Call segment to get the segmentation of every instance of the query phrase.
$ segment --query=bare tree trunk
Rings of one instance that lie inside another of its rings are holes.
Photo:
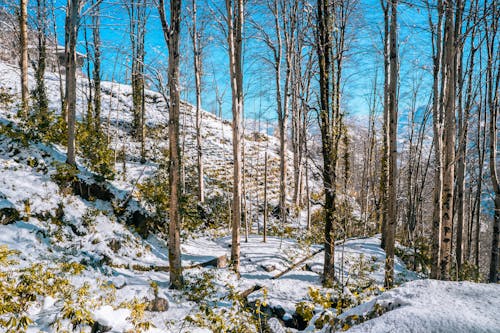
[[[267,186],[268,166],[268,155],[267,148],[265,152],[264,179],[264,207],[263,228],[263,242],[267,241],[267,230],[268,210],[268,205],[267,190]]]
[[[478,112],[478,131],[477,135],[478,163],[478,183],[475,196],[475,199],[477,203],[477,208],[475,212],[475,239],[474,248],[475,260],[474,260],[476,268],[479,269],[480,261],[480,243],[481,221],[481,206],[483,178],[483,174],[486,149],[486,134],[487,132],[486,127],[487,109],[483,100],[483,94],[482,85],[480,85],[479,90],[480,98],[479,96],[481,106]]]
[[[198,199],[202,204],[204,201],[204,167],[202,157],[202,145],[201,124],[202,120],[201,101],[201,87],[202,65],[202,57],[201,34],[198,30],[197,23],[197,9],[196,0],[192,0],[192,20],[193,20],[191,33],[193,50],[195,82],[196,98],[196,134],[197,156],[198,180]]]
[[[241,186],[242,170],[242,126],[243,104],[243,83],[242,60],[242,39],[243,17],[244,8],[243,5],[243,0],[225,0],[227,15],[227,33],[231,86],[232,91],[233,135],[233,159],[234,157],[233,172],[232,235],[231,260],[234,271],[239,275],[240,259],[240,237],[241,215],[241,204],[242,190]]]
[[[390,4],[391,18],[389,36],[389,48],[390,72],[388,89],[389,101],[388,106],[389,122],[389,164],[388,191],[386,236],[385,241],[386,260],[385,263],[385,286],[389,288],[393,286],[394,282],[394,258],[395,236],[397,221],[397,138],[398,98],[397,94],[398,84],[398,75],[399,71],[398,62],[397,29],[397,0],[392,0]]]
[[[96,4],[94,0],[92,2],[95,6],[94,12],[92,16],[92,23],[94,59],[93,73],[94,97],[93,95],[94,112],[93,116],[94,120],[94,127],[97,132],[101,131],[101,74],[101,50],[100,27],[100,4]]]
[[[433,100],[432,105],[433,127],[434,165],[434,172],[433,209],[432,222],[432,253],[431,272],[430,277],[435,279],[439,278],[440,246],[441,246],[442,202],[442,120],[442,109],[440,101],[439,78],[441,72],[442,54],[442,19],[443,15],[442,2],[438,0],[437,13],[437,25],[434,29],[432,19],[433,15],[430,8],[430,4],[427,2],[429,14],[429,23],[432,33],[433,61],[433,92],[432,96]]]
[[[336,210],[335,204],[336,192],[335,186],[336,176],[336,153],[334,150],[334,141],[332,137],[330,114],[331,112],[330,95],[331,45],[331,38],[329,28],[331,21],[331,11],[328,1],[318,0],[317,9],[317,51],[319,66],[320,104],[320,127],[322,138],[322,151],[324,164],[323,175],[323,179],[325,191],[325,229],[324,234],[325,238],[324,243],[325,250],[323,276],[323,284],[328,287],[332,286],[335,278],[334,259],[334,222]]]
[[[487,103],[490,112],[489,131],[489,166],[492,184],[494,192],[494,214],[489,275],[489,283],[495,283],[499,281],[499,276],[498,272],[500,260],[500,251],[499,247],[500,235],[500,182],[498,176],[497,156],[498,126],[500,102],[499,101],[500,67],[497,60],[500,53],[498,44],[497,33],[500,20],[500,9],[497,3],[493,2],[490,6],[491,16],[490,22],[485,20],[487,59],[486,77]]]
[[[145,137],[146,133],[145,120],[145,63],[145,40],[147,16],[147,0],[127,0],[125,3],[129,18],[129,28],[131,48],[132,53],[131,58],[131,77],[133,112],[133,132],[136,139],[140,141],[141,149],[141,162],[145,162],[146,157],[145,146]]]
[[[76,165],[76,144],[75,140],[76,128],[76,63],[76,47],[80,15],[79,11],[81,6],[80,0],[68,0],[66,19],[65,33],[66,39],[65,43],[66,57],[66,85],[65,100],[67,111],[67,123],[68,127],[67,146],[67,163],[71,165]]]
[[[181,156],[179,134],[180,136],[180,123],[179,119],[180,113],[179,66],[180,52],[179,54],[180,35],[181,13],[181,0],[170,0],[170,27],[166,20],[164,0],[159,0],[158,7],[159,14],[162,25],[165,40],[168,47],[169,54],[168,67],[169,105],[169,183],[170,187],[169,224],[169,240],[168,245],[169,253],[170,281],[173,288],[179,289],[183,287],[183,282],[181,260],[180,238],[181,218],[180,211],[181,189]]]
[[[20,0],[20,10],[19,15],[20,33],[21,55],[20,61],[21,77],[21,109],[23,118],[28,116],[29,97],[28,76],[28,30],[27,23],[28,17],[27,10],[28,4],[28,0]]]
[[[455,167],[455,136],[456,118],[455,120],[456,79],[457,65],[455,55],[456,47],[455,32],[454,7],[451,3],[447,3],[445,9],[444,46],[444,80],[443,84],[444,94],[444,110],[443,151],[444,155],[443,160],[443,167],[442,214],[441,237],[440,262],[440,278],[446,280],[450,280],[451,249],[453,218],[453,207]],[[460,6],[460,0],[457,0],[456,6]]]
[[[36,87],[34,96],[37,110],[44,126],[48,125],[47,120],[48,102],[45,85],[46,58],[47,22],[47,15],[46,0],[37,0],[37,22],[38,58],[35,75],[36,81]]]
[[[381,223],[380,227],[381,235],[381,248],[386,249],[387,224],[388,206],[388,198],[389,166],[389,154],[390,146],[389,129],[390,125],[389,102],[390,62],[389,51],[390,53],[389,32],[390,30],[389,5],[385,4],[385,0],[381,0],[381,3],[384,14],[384,52],[384,101],[383,124],[383,143],[381,163],[380,186],[380,193]]]

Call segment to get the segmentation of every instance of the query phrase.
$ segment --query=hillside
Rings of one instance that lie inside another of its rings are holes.
[[[27,140],[15,116],[19,90],[17,69],[0,62],[0,87],[15,100],[0,106],[0,264],[0,294],[9,296],[0,300],[0,332],[81,332],[239,332],[332,331],[350,329],[356,332],[388,332],[394,327],[396,332],[407,316],[415,317],[406,327],[408,332],[427,331],[422,320],[433,318],[433,332],[452,331],[498,332],[499,323],[498,285],[462,284],[425,280],[410,270],[396,257],[396,282],[413,281],[387,292],[383,289],[385,253],[380,247],[379,235],[336,242],[336,270],[340,285],[333,289],[322,288],[320,277],[324,260],[321,246],[305,235],[303,214],[293,219],[289,233],[279,233],[279,220],[271,219],[275,229],[264,244],[259,232],[262,216],[260,209],[264,154],[269,153],[271,164],[269,186],[272,204],[276,205],[278,192],[277,139],[263,134],[247,135],[245,148],[250,167],[246,169],[247,189],[253,222],[247,242],[241,242],[241,277],[235,276],[226,264],[230,241],[228,226],[201,225],[183,234],[181,249],[187,288],[183,291],[169,290],[168,253],[163,230],[151,230],[144,236],[136,223],[148,207],[143,197],[151,188],[139,186],[155,175],[163,159],[162,151],[166,146],[166,106],[160,95],[150,90],[147,94],[148,126],[151,134],[147,142],[147,162],[141,165],[139,144],[130,136],[130,87],[108,82],[103,84],[104,128],[108,127],[113,149],[126,157],[116,163],[117,174],[114,180],[98,183],[83,162],[79,165],[78,186],[69,186],[62,178],[66,151],[63,146]],[[203,130],[206,176],[209,198],[226,197],[230,188],[231,140],[231,125],[204,112]],[[192,106],[183,103],[186,174],[189,182],[189,170],[194,164],[194,137]],[[46,77],[50,105],[57,113],[60,107],[58,76],[49,73]],[[85,80],[81,80],[78,111],[85,110]],[[447,312],[440,313],[440,299],[456,305]],[[311,185],[313,192],[319,192],[320,182],[316,178]],[[468,309],[467,302],[474,303],[474,311]],[[433,305],[425,313],[417,310]],[[477,314],[484,314],[484,320],[477,318]]]

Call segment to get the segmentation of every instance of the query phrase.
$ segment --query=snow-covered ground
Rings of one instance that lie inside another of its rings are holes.
[[[33,142],[26,145],[0,133],[0,209],[14,209],[20,214],[4,225],[0,222],[0,245],[20,252],[10,255],[19,263],[0,265],[0,278],[19,279],[24,270],[32,267],[53,272],[58,277],[68,279],[72,289],[71,297],[86,294],[85,308],[94,320],[116,332],[137,329],[138,308],[133,306],[159,298],[167,300],[169,305],[166,311],[145,310],[140,320],[152,323],[152,327],[141,326],[143,332],[210,332],[208,328],[201,328],[188,319],[199,315],[203,319],[210,318],[208,313],[201,310],[201,303],[206,303],[224,319],[234,310],[236,316],[242,308],[234,308],[235,300],[229,295],[253,289],[246,300],[251,304],[264,304],[268,312],[290,323],[294,317],[298,303],[306,303],[312,306],[314,318],[304,329],[308,332],[320,331],[313,323],[324,313],[330,313],[340,320],[364,316],[381,307],[381,316],[350,328],[355,332],[500,332],[500,291],[498,285],[489,285],[421,280],[397,258],[395,268],[397,283],[409,282],[387,293],[382,289],[385,254],[381,248],[379,236],[351,239],[337,243],[335,251],[336,271],[340,286],[334,290],[322,288],[320,279],[324,260],[321,245],[269,235],[265,244],[261,235],[252,234],[241,242],[241,274],[239,278],[228,268],[201,267],[196,265],[230,254],[228,230],[186,236],[181,244],[184,273],[189,288],[185,292],[169,290],[168,255],[166,243],[159,233],[144,239],[116,215],[111,202],[99,200],[89,201],[60,188],[52,179],[58,167],[65,159],[63,147]],[[127,150],[126,175],[117,163],[119,176],[108,184],[118,198],[123,199],[141,177],[149,177],[158,167],[159,157],[155,155],[167,142],[153,137],[146,143],[152,152],[146,164],[139,164],[138,143],[131,139],[125,123],[130,122],[130,86],[103,82],[103,117],[109,120],[113,148],[121,151],[123,144]],[[204,116],[204,155],[209,193],[223,192],[230,182],[227,170],[231,159],[230,126],[206,112]],[[31,320],[28,332],[90,331],[90,325],[72,326],[64,316],[66,300],[60,294],[36,296],[25,311]],[[248,192],[253,194],[254,205],[259,201],[264,151],[271,156],[274,172],[270,186],[271,198],[276,199],[278,184],[276,165],[278,141],[272,136],[263,141],[247,141],[247,157],[251,157]],[[148,124],[153,128],[166,123],[165,106],[158,93],[148,92]],[[14,95],[19,93],[18,70],[14,67],[0,63],[0,86]],[[51,109],[60,108],[58,89],[59,77],[49,72],[46,77]],[[336,309],[315,303],[311,290],[323,295],[328,305],[340,296],[349,298],[349,307]],[[191,107],[185,103],[187,151],[193,151],[194,135]],[[0,106],[0,124],[15,123],[15,106],[5,107]],[[71,262],[83,264],[81,273],[69,273],[60,266]],[[300,213],[293,226],[300,232],[304,232],[304,215]],[[283,325],[273,319],[274,332],[284,331]],[[78,109],[84,110],[85,99],[80,91]],[[0,312],[0,320],[6,319],[9,312]],[[84,90],[85,82],[81,79],[79,87]],[[87,171],[81,166],[82,175],[88,176]],[[327,324],[323,330],[333,330]],[[59,329],[54,323],[61,320]]]
[[[389,310],[381,316],[351,328],[348,332],[359,333],[376,333],[395,332],[406,333],[419,332],[464,333],[472,332],[479,333],[500,333],[500,284],[486,284],[466,282],[450,282],[431,280],[418,280],[406,283],[399,287],[385,293],[364,304],[345,312],[342,317],[357,315],[362,316],[372,311],[376,303]]]

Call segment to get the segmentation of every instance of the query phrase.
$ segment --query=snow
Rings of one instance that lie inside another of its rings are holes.
[[[422,332],[460,333],[473,332],[478,333],[483,332],[500,333],[500,284],[486,284],[467,282],[455,282],[431,280],[426,279],[408,282],[395,289],[388,291],[367,303],[347,311],[341,317],[345,317],[356,314],[361,315],[368,313],[376,303],[389,308],[388,312],[377,318],[367,321],[348,330],[352,333],[368,333],[399,332],[403,333]]]
[[[112,327],[113,332],[121,332],[133,329],[133,326],[126,319],[131,315],[131,311],[128,309],[120,309],[114,310],[110,305],[105,305],[94,311],[92,314],[93,319],[98,322],[103,326]]]
[[[153,299],[152,282],[158,284],[158,296],[168,299],[170,310],[160,313],[146,312],[146,318],[156,326],[149,332],[209,332],[186,324],[184,319],[197,311],[197,304],[187,300],[181,292],[170,290],[167,243],[160,235],[151,235],[145,240],[117,218],[109,202],[85,200],[72,194],[63,194],[51,178],[55,171],[55,164],[65,161],[64,148],[40,143],[31,143],[26,147],[0,134],[0,208],[16,208],[21,215],[18,222],[0,226],[0,244],[19,251],[20,268],[39,262],[48,266],[63,262],[83,262],[87,266],[81,275],[69,277],[75,288],[89,282],[94,300],[105,295],[102,285],[114,285],[117,301],[92,308],[92,317],[103,325],[112,327],[112,333],[131,329],[130,310],[118,306],[121,302]],[[342,314],[340,318],[370,312],[376,303],[392,308],[380,317],[351,328],[351,332],[500,332],[500,291],[498,285],[445,282],[425,280],[405,267],[402,261],[395,258],[396,281],[404,285],[374,298]],[[260,235],[251,234],[246,242],[243,235],[241,242],[241,277],[237,278],[229,268],[192,268],[183,270],[187,279],[193,279],[207,272],[213,274],[218,306],[228,306],[228,301],[222,299],[230,286],[241,292],[256,285],[264,287],[248,296],[249,301],[266,298],[268,306],[284,309],[286,318],[292,318],[297,303],[310,300],[308,289],[312,287],[328,292],[320,285],[324,257],[320,245],[290,238],[269,235],[265,244]],[[103,81],[103,118],[109,119],[112,147],[119,151],[125,146],[127,157],[124,171],[122,163],[117,163],[117,178],[108,184],[111,191],[122,201],[135,187],[136,182],[150,176],[158,169],[162,149],[166,147],[165,128],[168,116],[166,105],[158,93],[147,91],[147,124],[161,134],[145,143],[151,155],[145,164],[139,163],[139,144],[130,137],[127,128],[132,118],[129,86]],[[346,295],[351,295],[349,284],[383,286],[385,253],[380,247],[380,236],[366,237],[337,242],[335,251],[336,273]],[[228,166],[232,155],[230,125],[208,113],[203,113],[204,160],[208,193],[226,197],[231,178]],[[246,140],[245,152],[252,174],[248,175],[247,192],[251,194],[248,203],[254,213],[254,222],[249,228],[254,231],[263,222],[256,206],[262,198],[263,155],[268,151],[271,170],[277,170],[278,140],[267,135],[263,141]],[[214,233],[206,231],[182,239],[182,266],[189,267],[230,253],[229,227]],[[62,301],[46,296],[29,312],[35,321],[28,332],[54,332],[50,324],[61,309]],[[0,86],[17,95],[20,91],[18,69],[0,62]],[[182,104],[185,121],[186,151],[194,152],[194,133],[191,105]],[[59,76],[47,72],[46,79],[50,108],[59,109]],[[272,205],[278,202],[279,179],[276,172],[269,177],[269,197]],[[15,105],[10,108],[0,108],[0,123],[15,123]],[[303,236],[306,217],[303,211],[291,220],[298,236]],[[79,118],[85,107],[84,94],[79,90],[78,108]],[[309,259],[278,278],[278,274],[315,252]],[[59,226],[52,219],[60,205],[64,210]],[[284,331],[276,318],[270,321],[276,332]],[[193,165],[196,156],[192,153],[185,156],[187,166]],[[91,181],[91,174],[80,165],[82,177]],[[312,191],[322,183],[311,178]],[[86,81],[80,79],[78,89],[85,89]],[[110,242],[117,242],[119,248],[111,249]],[[310,324],[308,332],[314,331]]]

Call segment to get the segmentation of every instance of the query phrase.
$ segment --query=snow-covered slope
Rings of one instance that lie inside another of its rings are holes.
[[[7,219],[0,218],[0,290],[8,296],[28,286],[37,285],[38,291],[25,297],[27,306],[15,312],[3,307],[10,298],[0,299],[0,333],[5,320],[16,319],[14,332],[23,332],[17,325],[27,315],[27,332],[90,332],[93,320],[117,333],[130,331],[155,332],[227,332],[231,326],[242,332],[258,332],[257,327],[242,329],[246,325],[267,316],[273,317],[272,332],[296,331],[317,332],[321,318],[338,319],[342,325],[355,315],[359,318],[379,306],[388,311],[380,317],[361,324],[356,332],[404,332],[406,325],[413,325],[413,332],[447,332],[442,326],[463,324],[473,332],[475,327],[491,333],[498,324],[498,286],[424,281],[415,281],[383,294],[383,269],[385,257],[378,237],[351,239],[336,244],[336,270],[339,284],[334,290],[321,287],[323,258],[322,247],[303,240],[268,236],[266,244],[257,233],[258,223],[254,224],[247,242],[242,236],[241,249],[241,274],[239,278],[222,263],[230,251],[227,230],[193,234],[182,240],[182,263],[187,284],[186,291],[169,290],[168,255],[166,243],[159,233],[145,239],[125,223],[111,200],[87,200],[58,185],[53,177],[65,160],[64,147],[23,141],[1,133],[0,138],[0,213],[8,215]],[[159,94],[148,91],[147,113],[150,136],[147,142],[149,154],[146,164],[140,164],[139,145],[130,135],[130,86],[103,82],[103,120],[117,151],[126,150],[125,170],[117,163],[118,177],[107,185],[120,201],[134,188],[134,184],[157,170],[165,140],[166,107]],[[229,124],[205,112],[203,126],[205,167],[209,195],[224,193],[230,184],[231,138]],[[276,202],[278,187],[278,140],[267,136],[249,136],[246,142],[248,191],[251,211],[257,222],[262,217],[255,203],[262,201],[261,187],[264,151],[271,156],[270,198]],[[192,106],[183,104],[186,157],[188,166],[194,163],[194,135]],[[16,97],[19,93],[18,70],[14,67],[0,63],[0,87]],[[46,77],[50,106],[56,110],[60,107],[58,75],[48,73]],[[9,106],[0,106],[0,124],[16,126],[16,102]],[[419,279],[397,258],[395,269],[398,283]],[[405,312],[417,319],[433,317],[432,329],[425,323],[404,321]],[[300,308],[308,310],[311,317],[305,322],[297,316]],[[168,309],[149,306],[160,299],[168,301]],[[79,91],[78,112],[85,109],[85,95]],[[483,314],[483,326],[473,326],[473,316]],[[86,313],[92,321],[74,321]],[[296,226],[303,224],[305,219],[299,214]],[[10,250],[8,258],[17,262],[9,262],[2,256]],[[79,81],[80,90],[86,88],[84,79]],[[87,169],[80,167],[83,177],[88,176]],[[221,268],[212,267],[219,258]],[[324,330],[331,330],[327,321]],[[35,283],[43,280],[45,287]],[[393,304],[402,304],[396,310]],[[320,183],[311,181],[313,187]],[[205,264],[215,259],[211,266]],[[96,332],[105,331],[97,327]]]
[[[427,332],[454,333],[496,333],[500,332],[500,284],[486,284],[466,282],[450,282],[431,280],[418,280],[406,283],[375,298],[369,302],[352,309],[343,314],[343,318],[354,315],[363,316],[373,310],[376,303],[389,311],[379,317],[365,322],[348,330],[353,333],[377,333],[396,332],[400,333]]]

